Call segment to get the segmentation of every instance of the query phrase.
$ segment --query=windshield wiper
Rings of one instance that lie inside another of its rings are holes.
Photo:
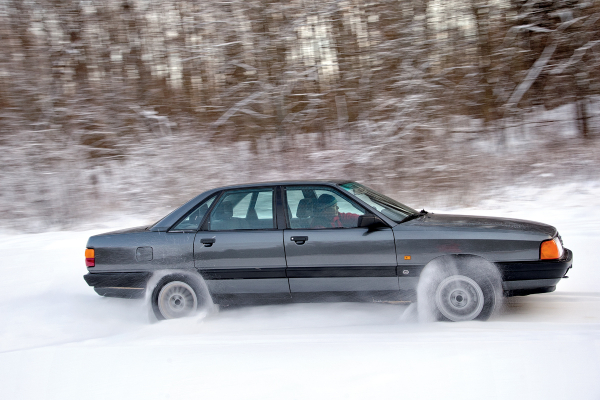
[[[403,223],[420,217],[429,213],[423,209],[420,212],[411,214],[404,218],[400,223]]]

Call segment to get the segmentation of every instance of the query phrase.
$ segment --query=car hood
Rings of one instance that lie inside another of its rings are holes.
[[[550,236],[554,236],[557,232],[556,228],[550,225],[532,221],[516,219],[500,218],[496,217],[478,216],[429,213],[408,223],[417,226],[438,227],[459,228],[472,228],[478,230],[497,230],[510,231],[533,232],[541,233]]]
[[[137,227],[130,228],[114,231],[104,233],[94,236],[114,235],[143,232],[147,230],[148,226],[141,226]]]

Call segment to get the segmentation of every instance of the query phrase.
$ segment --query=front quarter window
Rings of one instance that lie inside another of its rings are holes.
[[[349,182],[339,185],[344,189],[360,199],[379,212],[394,221],[398,223],[402,222],[407,216],[414,214],[418,214],[418,211],[371,189],[355,182]]]

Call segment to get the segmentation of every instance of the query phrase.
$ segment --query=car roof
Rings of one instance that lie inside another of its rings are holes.
[[[255,182],[251,183],[237,184],[214,188],[213,191],[228,189],[245,188],[250,187],[273,186],[298,185],[323,185],[321,184],[337,185],[350,182],[353,182],[353,180],[347,179],[343,180],[335,179],[333,180],[299,180],[277,181]]]

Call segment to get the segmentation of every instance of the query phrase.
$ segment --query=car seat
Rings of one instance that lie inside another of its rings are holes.
[[[305,198],[301,200],[300,199],[297,209],[296,213],[298,228],[307,228],[311,226],[312,219],[314,214],[314,207],[315,199],[311,198]]]
[[[218,205],[213,214],[213,218],[211,218],[211,230],[230,230],[243,229],[242,222],[237,218],[233,218],[233,206],[231,202],[227,201],[223,201],[222,203]]]

